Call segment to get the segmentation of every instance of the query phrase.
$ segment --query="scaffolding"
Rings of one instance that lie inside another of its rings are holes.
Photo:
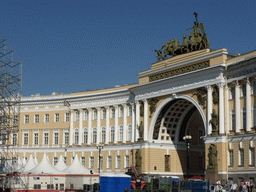
[[[0,165],[0,187],[5,190],[12,189],[17,183],[19,179],[17,174],[22,167],[19,162],[17,155],[18,143],[18,136],[20,113],[20,102],[21,98],[22,78],[22,64],[15,53],[10,47],[8,43],[0,32],[0,148],[1,152]]]

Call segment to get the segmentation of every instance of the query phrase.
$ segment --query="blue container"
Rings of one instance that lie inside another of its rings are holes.
[[[102,173],[100,176],[100,192],[123,192],[125,188],[128,188],[129,190],[129,192],[131,191],[131,178],[130,176],[123,173]]]

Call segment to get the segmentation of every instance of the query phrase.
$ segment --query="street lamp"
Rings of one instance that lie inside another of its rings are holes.
[[[101,151],[104,147],[104,144],[99,144],[98,143],[97,148],[99,151],[99,175],[100,173],[100,168],[101,166],[100,161],[101,155]]]
[[[187,171],[187,180],[189,177],[189,156],[188,151],[190,142],[192,138],[192,136],[191,135],[187,135],[183,137],[183,139],[186,143],[187,157],[187,165],[186,163],[187,169],[186,168]]]

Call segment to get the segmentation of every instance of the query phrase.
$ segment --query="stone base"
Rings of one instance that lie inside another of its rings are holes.
[[[215,184],[216,184],[217,180],[219,179],[219,175],[216,173],[206,173],[205,178],[207,182],[208,180],[210,185]]]

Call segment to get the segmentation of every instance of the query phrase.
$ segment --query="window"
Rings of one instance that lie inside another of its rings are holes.
[[[86,127],[84,130],[84,142],[85,144],[88,143],[88,129]]]
[[[124,126],[120,125],[119,134],[119,140],[122,141],[123,141],[123,127]]]
[[[34,184],[34,189],[41,189],[41,184]]]
[[[128,125],[128,141],[131,141],[132,139],[132,125]]]
[[[122,107],[120,107],[120,111],[119,116],[121,118],[123,118],[124,110],[124,108]]]
[[[96,143],[97,141],[97,129],[95,128],[93,128],[93,143]]]
[[[110,141],[113,142],[114,142],[115,134],[115,130],[114,126],[111,126],[111,137]]]
[[[38,139],[39,135],[38,133],[34,133],[34,145],[38,145],[38,141],[39,137]]]
[[[106,119],[106,109],[103,109],[102,112],[102,119]]]
[[[233,165],[233,150],[229,150],[228,152],[229,152],[228,156],[229,154],[228,162],[228,166],[232,167]]]
[[[44,123],[49,123],[49,114],[45,114],[45,119]]]
[[[97,120],[97,110],[94,110],[93,113],[93,120]]]
[[[107,167],[109,169],[113,168],[112,167],[112,157],[110,156],[108,156]]]
[[[24,133],[23,138],[24,139],[23,142],[24,145],[28,145],[28,133]]]
[[[88,121],[88,111],[85,111],[84,114],[84,120],[87,121]]]
[[[73,143],[78,144],[79,140],[79,130],[77,128],[75,131],[75,142]]]
[[[256,94],[256,81],[253,81],[252,84],[252,94]]]
[[[69,144],[69,132],[65,132],[64,135],[64,144],[67,144],[65,145]]]
[[[55,166],[58,162],[58,157],[54,157],[53,161],[54,163]]]
[[[70,189],[74,189],[74,184],[70,183]]]
[[[12,143],[13,145],[17,145],[17,133],[14,133],[12,136]]]
[[[100,156],[100,169],[103,169],[103,156]]]
[[[243,167],[244,165],[244,149],[239,149],[239,166]]]
[[[54,144],[57,145],[60,143],[58,142],[59,140],[59,133],[54,133]]]
[[[232,130],[236,130],[236,119],[235,110],[234,108],[231,112],[231,124]]]
[[[121,163],[121,156],[116,156],[116,168],[119,169],[120,169]]]
[[[254,105],[253,112],[253,126],[256,127],[256,105]]]
[[[126,155],[125,158],[125,168],[128,168],[130,166],[129,163],[129,155]]]
[[[36,114],[34,118],[35,118],[34,121],[35,124],[38,124],[39,122],[39,114]]]
[[[55,116],[55,123],[59,123],[59,113],[56,113]]]
[[[44,133],[44,145],[48,145],[49,143],[49,133]]]
[[[65,113],[65,122],[69,122],[69,113]]]
[[[250,147],[249,150],[249,160],[250,162],[249,161],[250,166],[255,166],[255,148]]]
[[[81,164],[85,166],[85,157],[81,157]]]
[[[242,84],[241,87],[241,97],[246,97],[246,84]]]
[[[68,158],[64,157],[64,162],[66,165],[66,159]]]
[[[19,116],[15,115],[13,117],[13,124],[16,125],[17,125],[18,121],[18,117]]]
[[[230,98],[231,100],[235,99],[235,87],[230,87]]]
[[[79,112],[77,110],[75,113],[75,120],[76,122],[79,121]]]
[[[90,169],[94,169],[94,157],[92,155],[90,158]]]
[[[64,191],[64,184],[60,184],[60,190],[63,191]]]
[[[111,118],[115,118],[115,108],[112,108],[111,111]]]
[[[106,141],[106,128],[104,126],[102,129],[102,142],[105,143]]]
[[[131,117],[132,115],[132,106],[129,106],[128,109],[128,116]]]
[[[24,120],[25,118],[24,122],[25,124],[29,124],[29,115],[25,115],[25,116]]]
[[[54,189],[54,185],[52,184],[47,184],[47,189]]]
[[[246,107],[243,107],[242,112],[243,125],[243,129],[246,129]]]

